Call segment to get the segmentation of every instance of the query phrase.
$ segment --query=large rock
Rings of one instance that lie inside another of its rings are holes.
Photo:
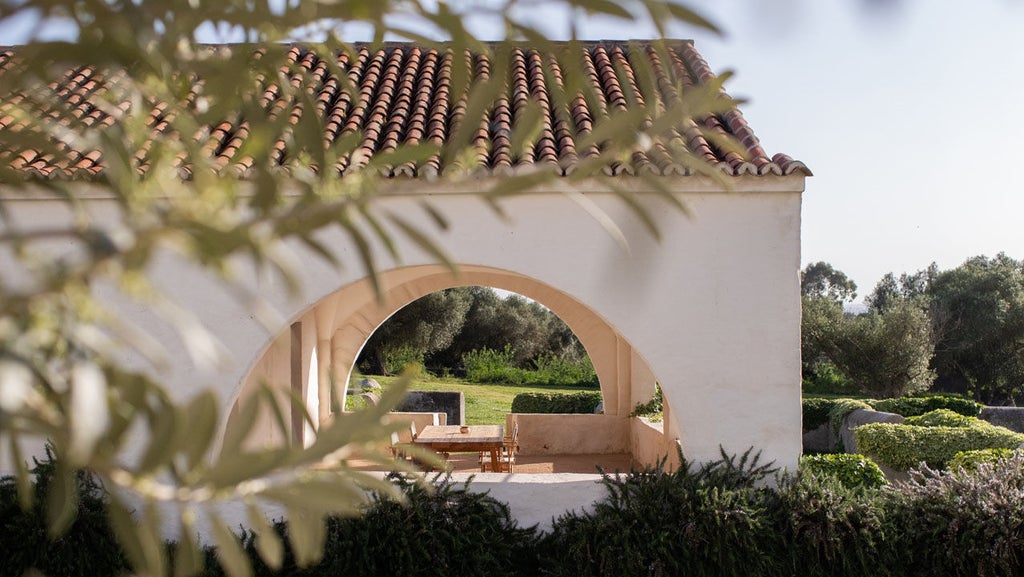
[[[898,424],[904,422],[904,417],[898,414],[882,412],[864,409],[856,409],[847,415],[843,420],[840,427],[839,438],[846,453],[859,453],[856,443],[853,431],[856,427],[872,423],[893,423]]]
[[[1024,408],[1014,407],[983,407],[978,417],[995,425],[1004,427],[1019,433],[1024,433]]]
[[[364,378],[354,385],[349,387],[348,394],[355,395],[371,392],[379,392],[382,388],[379,382],[372,378]]]
[[[808,454],[813,453],[835,453],[838,439],[832,432],[830,423],[826,423],[803,434],[803,451]]]

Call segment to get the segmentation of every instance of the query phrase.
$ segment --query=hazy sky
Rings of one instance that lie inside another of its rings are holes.
[[[784,152],[806,163],[814,173],[804,195],[802,235],[803,263],[825,259],[859,284],[859,298],[867,294],[884,273],[918,270],[935,260],[941,268],[954,267],[970,256],[1004,251],[1016,259],[1024,258],[1024,49],[1019,42],[1024,16],[1023,0],[720,0],[695,4],[727,31],[723,38],[682,27],[673,36],[696,39],[696,46],[716,71],[731,69],[737,74],[726,86],[731,95],[749,100],[742,110],[769,153]],[[641,38],[651,35],[649,30],[593,21],[581,30],[587,38]],[[537,11],[537,17],[558,27],[560,15]],[[12,31],[0,28],[0,45],[15,41]]]

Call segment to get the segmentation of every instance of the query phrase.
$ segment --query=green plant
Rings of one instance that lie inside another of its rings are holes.
[[[888,539],[893,534],[885,516],[885,508],[878,504],[883,491],[866,485],[848,486],[831,474],[808,474],[802,461],[799,475],[780,478],[777,494],[777,505],[773,512],[773,525],[785,544],[771,568],[761,574],[768,575],[812,577],[825,577],[870,575],[874,576],[890,574],[884,560],[880,558]]]
[[[555,386],[566,386],[595,387],[599,386],[598,378],[589,357],[585,356],[578,359],[572,359],[551,353],[543,353],[532,361],[534,368],[533,372],[535,380],[530,384],[541,384]]]
[[[829,422],[829,414],[837,400],[828,398],[808,398],[804,397],[802,401],[802,428],[804,432],[816,429],[821,426]]]
[[[871,405],[864,401],[853,399],[837,399],[833,405],[829,408],[829,421],[833,432],[838,433],[842,424],[843,419],[852,412],[859,409],[873,410]]]
[[[896,469],[905,471],[923,462],[931,467],[942,468],[960,451],[995,448],[1015,448],[1024,442],[1024,435],[980,421],[969,427],[930,426],[926,427],[901,424],[873,423],[856,428],[854,432],[858,449],[879,463]]]
[[[922,415],[907,417],[903,423],[907,425],[929,427],[937,426],[960,427],[970,427],[978,425],[979,421],[976,417],[968,417],[948,409],[938,409],[928,412]]]
[[[673,471],[664,471],[661,466],[648,467],[625,476],[605,476],[603,482],[609,495],[589,512],[565,514],[556,520],[550,535],[546,540],[542,558],[542,573],[555,576],[684,575],[726,576],[760,574],[774,565],[783,545],[766,513],[773,505],[774,493],[760,484],[773,471],[749,451],[740,457],[723,457],[716,461],[695,466],[680,455],[681,466]]]
[[[593,413],[595,409],[602,399],[600,392],[583,391],[578,393],[566,394],[544,393],[522,393],[515,396],[512,402],[511,413]]]
[[[977,472],[979,463],[987,463],[991,465],[1006,461],[1014,455],[1015,450],[1007,448],[995,448],[993,449],[986,449],[962,451],[958,452],[948,464],[947,468],[952,471],[956,471],[962,468],[966,471],[971,472]]]
[[[67,575],[116,576],[128,572],[129,568],[124,552],[116,540],[107,516],[108,494],[93,475],[79,471],[73,476],[74,484],[69,487],[59,486],[65,479],[55,474],[60,466],[54,458],[53,450],[48,445],[43,460],[34,460],[34,465],[30,471],[33,486],[31,492],[33,496],[30,503],[23,503],[19,498],[16,478],[7,476],[0,478],[0,551],[4,551],[0,574],[20,576],[32,568],[46,575],[59,576]],[[49,530],[56,512],[61,510],[51,500],[69,498],[74,500],[74,513],[66,530],[55,539]]]
[[[805,370],[805,375],[802,381],[802,389],[805,394],[835,394],[850,390],[850,380],[829,361],[811,363]]]
[[[801,474],[807,474],[818,477],[825,476],[831,476],[844,486],[850,488],[864,487],[871,488],[876,488],[886,485],[887,481],[881,469],[872,461],[863,455],[844,453],[840,454],[830,454],[808,455],[801,457],[799,465]]]
[[[947,472],[926,468],[910,471],[910,482],[898,483],[885,492],[885,500],[880,504],[887,510],[891,565],[901,574],[913,577],[939,575],[970,577],[1016,576],[1021,574],[1021,555],[1024,550],[1024,475],[1024,457],[1018,453],[999,463],[979,463],[976,473]]]
[[[969,417],[976,417],[984,406],[976,401],[953,395],[926,395],[894,398],[872,401],[872,406],[878,411],[900,414],[905,417],[917,416],[938,409],[947,409]]]
[[[628,417],[651,417],[661,415],[663,410],[663,393],[659,384],[655,383],[655,392],[651,399],[645,403],[638,403]]]
[[[410,346],[400,346],[398,347],[383,347],[383,363],[386,374],[406,374],[414,378],[426,374],[424,367],[424,352],[420,349]]]
[[[359,516],[335,517],[327,519],[323,558],[318,563],[300,570],[290,549],[286,549],[281,571],[271,571],[260,559],[253,534],[247,531],[244,546],[259,577],[275,575],[300,575],[304,577],[324,577],[344,575],[398,575],[411,577],[445,575],[492,576],[535,575],[537,570],[537,544],[539,535],[535,527],[523,528],[511,517],[508,506],[485,494],[470,491],[470,485],[459,486],[446,477],[434,477],[432,487],[393,474],[390,479],[401,487],[404,498],[402,502],[376,496]],[[286,541],[291,527],[285,522],[276,522],[273,529]],[[220,568],[215,565],[207,568],[207,575],[220,575]]]

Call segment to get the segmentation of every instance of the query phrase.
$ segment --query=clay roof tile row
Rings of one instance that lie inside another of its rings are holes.
[[[282,54],[279,70],[289,89],[263,78],[259,102],[270,119],[285,119],[291,128],[315,115],[326,147],[351,134],[360,136],[354,153],[342,157],[329,169],[341,176],[366,166],[375,155],[389,152],[405,144],[440,144],[458,132],[463,122],[470,122],[471,158],[444,158],[436,154],[428,158],[379,168],[385,176],[431,178],[450,171],[468,170],[478,174],[507,174],[539,168],[567,176],[584,160],[598,156],[602,145],[586,141],[600,117],[640,108],[649,113],[644,128],[652,128],[651,116],[662,113],[694,86],[713,82],[715,74],[689,41],[677,41],[663,51],[643,43],[596,42],[585,44],[580,55],[584,76],[570,85],[558,56],[518,47],[511,52],[506,86],[477,122],[466,118],[468,90],[453,95],[457,64],[464,57],[473,81],[487,80],[495,66],[488,57],[397,43],[374,49],[362,45],[352,56],[340,52],[334,62],[325,62],[317,52],[295,44]],[[629,157],[611,160],[602,169],[609,175],[631,175],[643,172],[659,175],[686,175],[692,172],[678,157],[681,150],[731,175],[811,174],[803,164],[782,153],[769,157],[738,109],[733,108],[721,114],[697,119],[682,119],[672,127],[659,127],[653,138],[643,138]],[[109,90],[124,78],[124,72],[104,74],[88,66],[67,71],[61,80],[48,87],[58,104],[55,109],[35,105],[30,114],[55,118],[61,125],[110,126],[131,106],[127,101],[112,105]],[[97,150],[77,150],[59,145],[62,157],[30,150],[0,149],[0,162],[27,176],[42,178],[101,179],[104,163]],[[244,177],[252,171],[254,159],[244,151],[251,127],[244,118],[226,118],[194,134],[215,167],[226,174]],[[27,100],[23,93],[0,96],[0,131],[20,131],[29,127],[15,112]],[[539,132],[516,151],[512,135],[532,105],[539,110]],[[153,134],[172,134],[167,104],[157,102],[147,116]],[[293,160],[287,130],[273,141],[271,161],[286,171]],[[133,154],[137,171],[144,172],[150,164],[148,141]],[[0,50],[0,76],[16,58],[14,50]],[[641,67],[656,72],[651,86],[642,84],[636,71]],[[564,89],[586,81],[590,90],[569,94]],[[194,106],[202,81],[195,82],[188,100]],[[312,108],[293,92],[304,91]],[[181,162],[181,171],[187,175],[192,169]],[[259,50],[255,57],[267,58],[267,50]]]

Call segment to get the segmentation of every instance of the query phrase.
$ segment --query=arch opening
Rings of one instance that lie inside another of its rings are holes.
[[[344,286],[295,318],[285,339],[282,335],[272,341],[260,358],[255,361],[237,396],[236,405],[263,382],[276,383],[279,390],[289,389],[305,401],[315,426],[335,417],[344,404],[349,383],[365,346],[385,321],[419,298],[463,287],[492,287],[522,296],[561,320],[590,360],[604,407],[603,414],[558,415],[505,415],[506,426],[518,421],[525,434],[519,444],[524,453],[630,454],[634,463],[648,461],[637,454],[673,454],[678,431],[666,406],[664,425],[645,426],[656,435],[653,451],[644,451],[640,445],[651,445],[649,432],[637,432],[637,419],[628,418],[634,406],[649,400],[654,393],[656,377],[640,354],[601,316],[562,291],[517,273],[480,266],[460,265],[457,277],[442,266],[427,265],[393,269],[379,275],[383,293],[380,299],[366,279]],[[265,446],[286,443],[309,443],[315,432],[295,422],[302,417],[294,414],[290,439],[257,424],[250,442]],[[340,384],[332,398],[332,381]]]

